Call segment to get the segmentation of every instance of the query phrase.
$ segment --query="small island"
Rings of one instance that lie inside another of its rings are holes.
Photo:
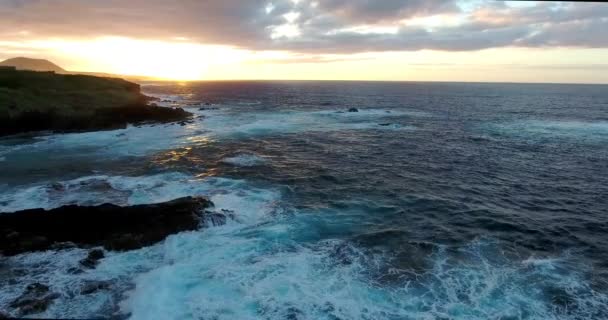
[[[17,66],[0,65],[0,136],[36,131],[69,132],[107,130],[123,128],[130,124],[139,124],[149,122],[167,122],[184,121],[192,115],[180,108],[160,107],[150,103],[153,99],[142,94],[140,85],[123,79],[76,74],[66,74],[50,71],[23,70]]]

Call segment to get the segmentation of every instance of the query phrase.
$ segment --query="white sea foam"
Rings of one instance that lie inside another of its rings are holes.
[[[550,141],[558,141],[566,139],[579,142],[587,143],[604,142],[608,140],[608,122],[602,121],[593,122],[577,121],[558,121],[536,120],[525,120],[523,121],[511,122],[494,125],[491,130],[503,134],[522,137],[523,138],[545,142]]]
[[[248,154],[240,154],[233,157],[226,158],[222,160],[222,162],[236,166],[244,167],[248,167],[257,166],[263,164],[266,160],[256,155]]]
[[[88,158],[86,157],[109,159],[131,156],[141,156],[193,144],[187,139],[196,133],[199,128],[194,125],[181,126],[177,124],[160,124],[155,126],[149,125],[138,127],[130,126],[126,129],[83,133],[57,134],[45,136],[32,143],[14,146],[6,146],[3,155],[7,161],[26,159],[30,161],[61,158],[72,154],[75,158]]]
[[[593,291],[577,273],[560,273],[532,265],[519,268],[517,264],[497,264],[481,254],[474,262],[452,265],[441,252],[435,259],[435,264],[427,274],[420,275],[416,281],[396,286],[376,284],[365,276],[371,265],[380,265],[383,261],[368,261],[364,264],[355,259],[352,263],[343,264],[333,258],[331,252],[341,241],[329,241],[310,246],[286,245],[272,240],[277,234],[257,233],[256,238],[241,233],[212,233],[205,235],[190,234],[172,238],[173,245],[165,245],[165,254],[173,263],[153,270],[138,277],[136,288],[123,304],[123,311],[132,313],[132,319],[193,319],[209,317],[215,319],[283,319],[287,318],[308,319],[432,319],[439,317],[457,319],[521,318],[525,313],[527,319],[569,319],[569,314],[564,310],[557,310],[539,288],[539,282],[562,291],[574,300],[581,309],[570,316],[592,315],[601,310],[594,306],[608,304],[606,296]],[[474,255],[475,247],[467,249]]]
[[[133,205],[165,202],[182,197],[196,195],[210,195],[224,207],[238,206],[240,197],[224,200],[234,196],[230,193],[226,193],[222,190],[228,189],[237,192],[241,186],[245,188],[245,182],[237,180],[218,178],[198,179],[188,175],[179,173],[166,173],[156,175],[140,177],[108,176],[90,176],[68,181],[25,187],[5,192],[0,196],[0,212],[9,212],[34,208],[41,208],[50,209],[69,204],[90,205],[97,205],[105,203],[113,203],[119,205]]]
[[[160,106],[169,107],[184,107],[185,104],[192,103],[195,101],[193,100],[194,94],[167,94],[163,95],[151,94],[146,95],[157,97],[159,100],[151,102]],[[146,94],[145,91],[144,89],[144,94]]]

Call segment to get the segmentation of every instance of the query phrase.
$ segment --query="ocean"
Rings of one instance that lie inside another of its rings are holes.
[[[164,319],[608,319],[608,86],[599,85],[292,81],[288,82],[247,82],[145,83],[144,93],[161,98],[160,105],[183,107],[196,115],[191,123],[131,126],[123,130],[0,138],[0,213],[32,208],[54,208],[68,204],[93,205],[107,203],[126,205],[162,202],[190,195],[207,195],[219,210],[230,210],[234,216],[226,225],[176,234],[155,245],[127,252],[108,252],[97,268],[76,274],[69,271],[88,251],[75,248],[5,257],[0,262],[0,310],[6,310],[27,283],[39,282],[61,295],[40,317]],[[82,295],[78,288],[89,280],[110,281],[110,289]],[[52,184],[61,184],[67,192],[52,192]],[[97,188],[100,182],[112,188]]]

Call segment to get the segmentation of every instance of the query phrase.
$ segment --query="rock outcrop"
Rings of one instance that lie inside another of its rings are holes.
[[[103,251],[103,250],[98,249],[94,249],[90,251],[89,252],[86,258],[80,261],[80,265],[85,268],[92,269],[96,267],[99,261],[99,260],[103,259],[105,255]]]
[[[85,248],[102,246],[108,250],[122,251],[136,249],[161,241],[169,235],[183,231],[194,230],[209,223],[205,217],[207,209],[214,205],[207,199],[202,197],[187,197],[164,203],[123,207],[110,204],[89,207],[85,206],[72,205],[50,210],[36,209],[0,214],[0,252],[5,255],[13,255],[25,252],[54,249],[66,243]],[[87,258],[82,261],[81,266],[88,268],[94,268],[98,260],[103,258],[103,252],[99,250],[92,250]],[[224,222],[213,215],[212,222],[219,223]]]

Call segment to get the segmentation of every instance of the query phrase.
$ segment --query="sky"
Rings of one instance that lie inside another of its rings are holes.
[[[231,80],[235,79],[439,81],[608,83],[608,3],[458,0],[173,0],[0,0],[0,59],[22,56],[48,59],[69,70],[148,76],[173,80]]]

